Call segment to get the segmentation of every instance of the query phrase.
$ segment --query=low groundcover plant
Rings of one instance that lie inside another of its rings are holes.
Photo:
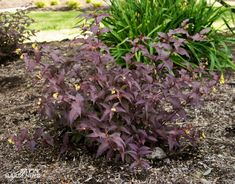
[[[98,27],[96,30],[93,26],[93,34],[83,39],[77,39],[74,44],[78,45],[78,51],[74,57],[66,60],[63,55],[56,51],[49,53],[45,47],[43,50],[35,49],[35,59],[25,55],[25,60],[29,71],[40,71],[40,77],[44,82],[41,99],[39,104],[41,113],[54,122],[54,129],[58,132],[62,132],[63,136],[63,141],[61,144],[61,153],[67,150],[69,145],[73,145],[73,141],[83,141],[90,144],[97,149],[97,157],[105,154],[108,160],[113,158],[130,163],[130,169],[145,168],[149,168],[149,163],[147,157],[155,147],[160,146],[168,145],[170,150],[174,150],[180,146],[180,142],[186,140],[194,146],[199,137],[198,133],[193,127],[186,125],[181,127],[174,124],[178,120],[183,120],[187,118],[185,109],[189,107],[193,107],[200,104],[202,95],[210,92],[211,88],[217,82],[217,76],[215,75],[211,78],[202,78],[199,76],[208,75],[203,68],[191,69],[191,71],[182,70],[169,73],[169,66],[171,61],[166,58],[167,65],[144,64],[144,63],[132,61],[126,56],[127,68],[117,64],[114,58],[110,55],[109,48],[97,38],[97,34],[107,30]],[[31,148],[35,148],[36,142],[40,140],[48,144],[53,145],[53,139],[40,128],[35,131],[34,136],[30,136],[27,130],[22,130],[19,135],[12,137],[18,149],[20,149],[22,143],[27,143]],[[96,17],[97,25],[106,15],[101,15]],[[149,54],[149,59],[154,58],[157,56]],[[163,46],[161,51],[159,47],[159,53],[165,51]],[[142,45],[141,50],[145,50]]]

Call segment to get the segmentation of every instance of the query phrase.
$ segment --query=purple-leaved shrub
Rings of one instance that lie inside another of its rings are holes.
[[[42,79],[44,82],[40,104],[41,113],[54,122],[54,127],[58,130],[63,130],[63,142],[61,145],[61,154],[65,151],[72,140],[83,138],[89,141],[93,146],[97,148],[97,157],[105,154],[108,160],[114,158],[130,163],[130,169],[143,168],[148,168],[149,164],[146,156],[150,154],[155,147],[164,145],[168,145],[170,150],[173,150],[180,146],[180,140],[188,140],[191,144],[195,144],[199,136],[196,130],[187,125],[180,127],[175,124],[175,120],[182,120],[187,118],[185,109],[188,107],[193,107],[200,104],[202,95],[210,92],[212,86],[216,84],[217,78],[216,74],[210,77],[201,78],[204,75],[209,75],[203,68],[191,69],[187,71],[183,69],[169,73],[173,65],[167,53],[163,58],[161,53],[166,53],[170,46],[160,41],[153,43],[157,47],[159,55],[151,55],[143,44],[137,45],[140,39],[149,39],[141,37],[133,41],[134,46],[131,53],[125,56],[127,67],[119,66],[110,54],[109,48],[99,40],[96,36],[99,32],[106,31],[102,28],[92,27],[94,34],[82,39],[78,39],[74,41],[78,47],[78,51],[74,57],[66,60],[58,52],[47,53],[46,49],[39,50],[35,50],[35,58],[25,57],[27,68],[32,72],[40,70]],[[34,136],[29,136],[27,130],[22,130],[18,136],[14,136],[13,139],[19,149],[22,143],[27,142],[30,147],[34,149],[37,140],[41,139],[49,145],[53,145],[53,139],[41,129],[37,129]],[[132,56],[136,51],[136,47],[144,53],[155,63],[159,60],[159,64],[146,64],[139,62],[134,62]],[[180,54],[187,55],[186,51],[181,49],[184,43],[181,40],[179,44],[172,42],[175,47],[174,52]],[[177,30],[170,30],[172,39],[179,33]],[[170,33],[159,33],[160,38],[163,38]],[[104,15],[95,17],[98,24]]]

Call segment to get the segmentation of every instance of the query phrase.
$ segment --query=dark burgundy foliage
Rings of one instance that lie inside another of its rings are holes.
[[[54,141],[52,137],[47,133],[45,132],[43,128],[37,128],[35,131],[33,136],[30,136],[28,130],[26,129],[21,129],[18,135],[14,135],[12,139],[13,140],[17,150],[20,150],[22,144],[27,143],[30,149],[33,150],[36,148],[36,143],[37,141],[41,141],[44,145],[47,145],[54,146]]]
[[[180,127],[173,123],[177,120],[182,120],[186,119],[186,107],[193,107],[201,103],[201,96],[205,93],[210,92],[211,87],[216,83],[217,77],[211,79],[207,78],[198,78],[199,75],[207,75],[202,68],[190,71],[182,70],[174,74],[167,72],[157,65],[149,65],[139,62],[133,62],[131,56],[139,49],[154,62],[158,60],[163,61],[163,65],[169,69],[172,69],[172,63],[167,52],[177,52],[188,57],[187,53],[182,47],[184,40],[175,40],[171,35],[178,34],[187,34],[182,28],[165,33],[159,33],[159,38],[166,41],[153,43],[159,55],[152,55],[147,51],[145,46],[138,43],[144,41],[149,38],[142,37],[138,38],[131,42],[134,46],[132,52],[124,58],[129,66],[124,68],[117,64],[109,52],[109,48],[100,41],[96,36],[97,34],[89,36],[87,38],[75,40],[75,42],[78,46],[78,51],[73,59],[66,60],[58,53],[45,54],[46,50],[37,51],[36,55],[41,54],[48,58],[48,62],[44,62],[27,57],[25,57],[27,65],[31,71],[35,68],[40,69],[45,84],[42,92],[42,96],[41,112],[47,117],[55,121],[55,127],[65,130],[63,134],[63,141],[61,152],[65,151],[70,141],[71,136],[68,135],[72,132],[82,135],[94,145],[97,147],[97,157],[105,154],[108,159],[114,158],[131,163],[131,169],[142,168],[148,168],[149,164],[146,156],[151,153],[156,146],[168,145],[170,150],[176,149],[180,144],[180,140],[188,140],[194,145],[199,135],[194,129],[189,126]],[[35,134],[33,140],[41,139],[49,145],[53,145],[53,141],[42,129],[38,129]],[[27,133],[23,131],[16,140],[29,140],[30,146],[35,147],[35,142],[32,142]],[[100,33],[100,27],[92,28],[95,33]],[[100,21],[100,17],[96,17],[97,21]]]
[[[173,30],[169,30],[169,32],[165,33],[159,32],[158,37],[153,40],[140,34],[140,37],[132,41],[130,39],[129,41],[132,47],[131,52],[126,54],[123,58],[127,64],[128,63],[133,61],[136,59],[135,55],[137,52],[141,52],[143,57],[143,62],[146,62],[146,58],[149,58],[149,62],[154,64],[158,66],[159,69],[164,67],[170,71],[173,69],[173,65],[174,61],[174,55],[177,55],[187,60],[190,60],[190,54],[189,54],[185,43],[189,41],[206,41],[206,35],[210,30],[210,28],[204,28],[201,32],[191,36],[185,26],[190,22],[186,20],[182,23],[181,27]],[[189,63],[180,61],[177,65],[185,67]],[[149,48],[151,48],[154,54],[150,54]]]

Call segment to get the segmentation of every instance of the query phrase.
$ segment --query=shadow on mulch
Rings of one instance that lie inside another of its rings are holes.
[[[0,76],[0,84],[1,88],[0,89],[0,93],[7,89],[12,89],[16,87],[18,87],[22,84],[19,84],[23,82],[26,81],[22,78],[18,76],[9,76],[11,77],[7,77],[1,78]]]

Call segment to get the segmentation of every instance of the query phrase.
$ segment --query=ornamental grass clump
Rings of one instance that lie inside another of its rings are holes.
[[[145,46],[137,43],[149,38],[137,38],[133,42],[134,46],[131,52],[124,58],[127,64],[125,68],[117,63],[110,53],[110,48],[98,39],[99,35],[107,31],[105,28],[98,27],[101,20],[108,15],[105,14],[95,16],[95,24],[89,29],[94,33],[83,38],[75,40],[72,44],[77,46],[77,52],[72,58],[66,59],[64,55],[56,50],[49,53],[46,48],[39,49],[35,49],[35,58],[25,55],[25,61],[28,69],[37,78],[40,71],[40,82],[44,82],[39,103],[41,113],[47,118],[53,121],[52,127],[49,131],[53,130],[55,138],[62,136],[61,148],[60,152],[63,153],[71,146],[76,146],[76,142],[82,143],[97,150],[96,156],[105,155],[108,160],[113,159],[120,160],[130,164],[130,170],[141,168],[145,169],[149,168],[149,162],[147,158],[156,147],[163,147],[168,146],[171,151],[175,150],[180,147],[181,143],[186,141],[192,145],[196,145],[200,135],[191,125],[178,126],[175,121],[186,120],[187,118],[186,108],[194,107],[200,104],[202,100],[202,95],[210,92],[212,87],[217,82],[217,75],[210,75],[201,67],[194,69],[188,66],[189,72],[183,69],[175,72],[173,74],[168,72],[173,63],[169,60],[169,56],[161,55],[157,56],[147,52]],[[26,144],[34,150],[37,142],[42,142],[50,145],[54,145],[52,137],[42,128],[37,128],[33,137],[24,128],[17,136],[13,136],[11,140],[16,144],[18,150],[22,144]],[[149,58],[153,63],[159,58],[162,62],[158,65],[152,64],[148,65],[141,62],[135,62],[132,56],[138,49],[142,50]],[[180,45],[172,51],[179,53],[183,52]],[[165,53],[165,47],[159,47],[158,52]],[[175,35],[178,29],[167,32]],[[201,78],[201,76],[207,76],[207,78]],[[162,32],[159,35],[165,36]]]
[[[202,31],[204,28],[210,28],[210,31],[205,34],[206,39],[202,42],[197,42],[197,40],[187,40],[184,47],[190,56],[190,60],[186,57],[172,57],[174,63],[181,66],[187,63],[195,65],[206,64],[208,69],[215,70],[235,69],[235,65],[232,59],[232,55],[230,50],[227,46],[227,44],[235,44],[235,39],[226,35],[223,31],[214,26],[217,22],[223,23],[230,31],[232,27],[231,8],[217,7],[213,4],[209,5],[206,0],[137,0],[111,0],[111,5],[109,11],[108,9],[109,16],[102,21],[102,24],[111,31],[100,35],[100,39],[111,48],[111,55],[120,62],[124,62],[123,57],[125,54],[130,52],[132,46],[128,40],[132,40],[141,35],[155,39],[157,38],[159,32],[168,32],[169,30],[178,28],[185,19],[189,19],[186,29],[191,36]],[[147,58],[143,57],[143,55],[137,55],[136,58],[138,61],[140,56],[142,57],[140,62],[148,62]],[[150,44],[149,45],[149,50],[154,50]],[[185,37],[180,36],[181,39],[185,39]]]

